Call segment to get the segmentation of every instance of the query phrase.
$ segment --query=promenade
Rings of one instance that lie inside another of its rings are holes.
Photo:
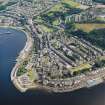
[[[32,50],[33,46],[33,40],[31,36],[32,35],[28,35],[30,34],[26,32],[25,31],[27,39],[26,44],[22,51],[20,53],[16,61],[17,61],[13,69],[12,68],[11,76],[11,80],[17,89],[18,89],[22,92],[24,92],[28,89],[23,87],[22,87],[19,82],[16,74],[17,74],[18,69],[20,66],[29,55],[29,54]]]

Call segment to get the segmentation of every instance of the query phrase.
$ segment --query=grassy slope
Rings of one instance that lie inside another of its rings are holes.
[[[75,67],[71,69],[70,70],[70,71],[75,72],[87,69],[90,69],[92,66],[90,64],[86,63],[87,64],[82,64],[77,67]]]
[[[75,26],[77,29],[80,29],[84,31],[85,32],[89,32],[95,29],[105,28],[105,24],[101,24],[89,23],[83,24],[85,23],[82,24],[76,23]]]

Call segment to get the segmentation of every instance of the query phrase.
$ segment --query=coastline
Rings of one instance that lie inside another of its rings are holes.
[[[25,58],[27,58],[31,50],[32,50],[32,47],[33,47],[33,39],[31,38],[31,35],[28,34],[29,33],[21,29],[20,28],[12,27],[13,29],[20,30],[20,31],[24,32],[27,38],[26,43],[23,49],[21,50],[21,52],[19,53],[19,56],[17,57],[15,66],[13,68],[11,72],[11,76],[10,76],[11,77],[11,80],[13,84],[18,90],[22,92],[25,92],[28,88],[26,88],[20,85],[17,76],[16,75],[18,68],[20,66],[21,63],[20,61],[24,61]],[[6,27],[6,26],[5,26]],[[8,27],[7,28],[8,28]],[[11,28],[11,27],[10,27]],[[21,27],[22,28],[22,27]],[[23,29],[24,29],[24,28]]]
[[[18,80],[16,76],[16,73],[20,64],[19,62],[20,60],[24,60],[26,57],[27,59],[27,57],[29,53],[32,49],[33,45],[33,39],[30,37],[32,36],[27,33],[29,32],[24,31],[24,27],[20,27],[10,26],[3,25],[2,27],[0,24],[0,28],[7,28],[8,30],[8,28],[23,32],[24,34],[25,32],[26,38],[26,42],[24,47],[19,54],[19,55],[16,60],[16,63],[13,68],[10,75],[11,81],[16,88],[21,92],[25,92],[28,88],[24,88],[20,85]]]
[[[24,61],[28,56],[33,47],[33,43],[34,41],[32,37],[31,38],[31,34],[23,30],[26,28],[22,27],[9,26],[3,25],[5,26],[0,26],[0,28],[9,28],[14,29],[19,31],[23,31],[21,32],[25,33],[26,37],[26,42],[24,47],[20,52],[16,60],[16,63],[11,71],[10,76],[11,81],[17,90],[18,89],[21,93],[22,91],[22,93],[27,91],[28,90],[36,90],[37,89],[42,90],[43,89],[48,91],[47,88],[43,87],[39,86],[41,85],[34,84],[36,85],[31,85],[26,87],[21,84],[20,84],[19,80],[16,75],[17,72],[20,65],[21,65],[21,61]]]

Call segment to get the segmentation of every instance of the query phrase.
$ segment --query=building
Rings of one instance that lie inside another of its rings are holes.
[[[77,2],[83,5],[93,6],[91,5],[93,5],[93,1],[91,0],[75,0],[75,2]]]
[[[66,22],[69,22],[67,21],[72,22],[89,22],[93,21],[96,17],[96,12],[95,8],[89,8],[91,9],[86,10],[88,11],[82,12],[78,14],[71,15],[66,17]]]

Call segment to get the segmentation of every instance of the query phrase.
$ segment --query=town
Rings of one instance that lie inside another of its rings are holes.
[[[25,32],[27,37],[27,41],[25,47],[20,53],[16,61],[16,64],[13,69],[11,73],[11,80],[18,90],[19,89],[22,93],[30,89],[46,89],[50,91],[57,92],[67,92],[75,90],[82,88],[88,88],[101,83],[105,80],[105,50],[101,44],[98,45],[94,40],[87,36],[82,36],[85,34],[91,34],[78,29],[76,26],[83,24],[91,24],[91,26],[94,24],[102,24],[102,26],[95,27],[92,31],[99,29],[105,29],[105,5],[101,4],[102,3],[97,3],[91,0],[11,0],[1,5],[6,6],[5,9],[1,9],[0,14],[0,25],[8,27],[14,27]]]

